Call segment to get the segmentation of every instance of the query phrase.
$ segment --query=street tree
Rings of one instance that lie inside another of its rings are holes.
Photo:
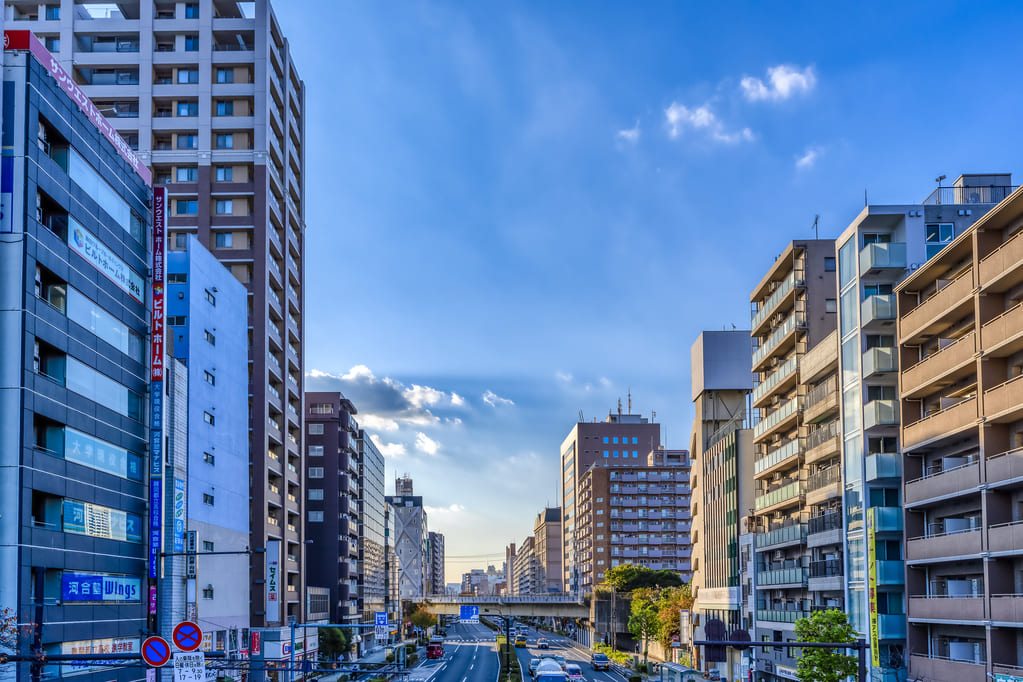
[[[650,588],[639,588],[632,591],[631,612],[627,627],[633,635],[642,639],[643,647],[644,665],[647,661],[649,639],[657,638],[661,622],[659,616],[657,605],[659,594],[657,590]]]
[[[683,584],[682,579],[675,573],[669,570],[654,570],[647,567],[635,565],[631,563],[626,563],[610,568],[606,573],[606,582],[618,592],[629,592],[641,588],[654,588],[677,587]]]
[[[800,682],[841,682],[858,673],[857,657],[845,653],[841,650],[818,648],[807,648],[802,650],[797,664],[797,677]],[[856,641],[856,633],[851,625],[845,612],[835,609],[813,612],[810,616],[795,621],[795,633],[798,642],[817,643],[852,643]]]
[[[692,611],[693,601],[690,583],[685,583],[678,587],[670,587],[662,590],[656,605],[660,624],[658,641],[666,649],[671,646],[672,638],[680,635],[680,612],[684,610]]]
[[[319,628],[319,650],[321,654],[329,660],[333,661],[338,660],[349,651],[350,645],[347,634],[340,628]]]
[[[415,604],[410,614],[408,615],[407,620],[417,627],[424,629],[436,625],[437,621],[437,617],[431,613],[421,604]]]

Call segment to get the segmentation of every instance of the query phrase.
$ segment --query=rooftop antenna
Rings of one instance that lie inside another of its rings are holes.
[[[579,416],[579,421],[580,423],[584,423],[585,421],[583,413],[584,412],[580,409],[578,414]]]
[[[819,239],[819,219],[820,217],[818,213],[814,218],[813,227],[815,234],[815,239]]]
[[[941,182],[948,177],[944,174],[940,174],[935,180],[938,186],[937,197],[937,202],[935,203],[941,204],[941,194],[940,196]]]
[[[620,398],[620,396],[617,401],[617,411],[619,416],[623,415],[622,414],[622,402]]]
[[[628,413],[630,414],[632,413],[631,402],[631,386],[628,390]]]

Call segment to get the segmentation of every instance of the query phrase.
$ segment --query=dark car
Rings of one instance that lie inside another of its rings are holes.
[[[590,662],[591,667],[594,671],[601,670],[610,671],[610,659],[604,653],[593,653]]]

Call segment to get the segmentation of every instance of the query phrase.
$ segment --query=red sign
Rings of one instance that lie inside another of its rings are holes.
[[[4,50],[29,50],[36,59],[50,74],[93,124],[117,150],[122,157],[149,186],[152,182],[151,172],[138,155],[109,123],[92,101],[87,97],[71,76],[49,52],[32,32],[27,30],[4,30]]]
[[[158,667],[165,665],[171,657],[171,650],[167,641],[160,637],[156,636],[152,636],[143,641],[141,650],[143,658],[148,665]]]
[[[261,655],[260,640],[261,633],[257,631],[252,631],[250,634],[250,648],[253,655]]]
[[[166,210],[167,192],[165,187],[159,186],[154,189],[153,206],[153,251],[152,270],[153,276],[152,293],[153,305],[151,339],[151,380],[162,381],[164,377],[164,351],[165,335],[164,331],[165,313],[165,246]]]
[[[172,638],[175,645],[181,650],[187,652],[192,651],[198,648],[202,642],[203,638],[203,634],[198,625],[190,621],[183,621],[177,624],[172,633]]]

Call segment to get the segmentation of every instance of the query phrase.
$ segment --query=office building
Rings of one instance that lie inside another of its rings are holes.
[[[575,554],[576,533],[578,529],[576,492],[582,475],[597,461],[603,461],[609,466],[631,466],[640,464],[640,453],[647,453],[661,445],[659,424],[650,422],[646,417],[634,414],[623,414],[620,401],[616,413],[609,412],[607,418],[601,422],[587,422],[580,420],[571,430],[561,445],[561,455],[562,545],[563,591],[575,594],[586,592],[580,581],[579,569]],[[631,413],[631,396],[628,407]]]
[[[197,622],[204,632],[209,632],[211,649],[237,655],[248,648],[249,612],[249,586],[236,578],[247,573],[251,557],[246,551],[249,541],[248,438],[246,290],[195,237],[190,237],[184,250],[167,253],[166,304],[167,353],[176,360],[169,368],[167,431],[168,435],[165,514],[168,521],[164,544],[174,554],[195,547],[194,576],[187,568],[185,556],[166,559],[161,587],[170,598],[163,600],[160,632],[168,638],[175,624],[185,619]],[[195,534],[192,541],[187,543],[184,533]]]
[[[46,654],[141,652],[139,633],[154,625],[143,594],[148,594],[147,478],[149,425],[145,403],[151,380],[150,332],[151,200],[150,173],[116,133],[96,126],[103,119],[29,31],[5,33],[2,126],[4,175],[12,184],[2,190],[4,206],[0,230],[0,472],[0,608],[28,627],[18,629],[16,647],[26,655],[36,645]],[[45,677],[82,674],[83,679],[124,680],[138,680],[138,670],[70,663],[45,665]],[[7,668],[16,680],[31,679],[30,665],[22,662]],[[162,474],[162,456],[156,460],[157,482]],[[160,559],[157,541],[153,566]]]
[[[290,617],[302,618],[303,539],[302,422],[304,361],[305,89],[279,23],[268,0],[249,3],[208,0],[177,2],[70,0],[48,3],[5,0],[7,18],[38,34],[76,84],[151,169],[155,183],[169,186],[168,249],[182,249],[193,234],[248,288],[251,497],[253,507],[263,510],[250,516],[250,548],[264,550],[272,539],[278,565],[295,577],[296,590],[286,592],[275,619],[267,619],[266,569],[275,557],[252,562],[250,570],[252,626],[285,625]],[[297,533],[289,537],[282,529],[295,525]]]
[[[306,579],[309,585],[328,588],[330,592],[330,622],[346,624],[355,623],[359,620],[358,595],[358,450],[357,441],[359,428],[355,418],[357,410],[350,400],[336,392],[308,392],[306,396],[306,502],[305,535],[310,541],[306,554],[309,560]],[[297,577],[288,572],[288,589],[297,584]],[[297,530],[289,527],[286,532],[297,534]]]
[[[865,635],[871,647],[871,677],[880,680],[906,679],[906,606],[903,562],[902,488],[900,463],[913,458],[900,455],[900,418],[894,288],[906,275],[937,255],[1010,191],[1011,177],[996,175],[961,175],[952,187],[938,188],[923,204],[867,205],[836,240],[839,290],[838,319],[840,355],[843,480],[845,491],[843,524],[846,550],[846,609],[856,630]],[[907,345],[924,341],[926,331],[905,335]],[[907,373],[908,381],[931,381],[924,372]],[[969,274],[955,284],[961,290],[967,288]],[[931,425],[944,422],[951,415],[944,412],[938,420],[928,420]],[[907,397],[917,399],[920,395],[911,388]],[[939,300],[951,301],[952,289]],[[870,572],[870,559],[876,560],[876,571]],[[920,432],[911,428],[906,435]]]
[[[936,253],[913,254],[907,244],[907,259],[930,256],[896,287],[898,348],[905,539],[908,678],[962,682],[1023,679],[1023,434],[1023,244],[1023,192],[1017,191],[982,216],[985,207],[973,206],[975,221]],[[882,565],[889,549],[881,539],[885,523],[884,508],[870,507],[867,520],[867,552],[877,555],[877,584],[885,577]],[[932,220],[951,220],[944,207]],[[928,221],[938,206],[924,206]],[[951,207],[952,217],[966,209],[960,205]],[[870,522],[876,532],[871,548]]]
[[[385,460],[367,433],[361,427],[357,434],[358,456],[358,489],[356,493],[358,510],[358,606],[363,624],[373,624],[375,612],[386,611],[385,542]],[[363,642],[372,641],[373,630],[367,629],[362,631]]]
[[[746,330],[702,332],[691,348],[691,391],[695,412],[690,442],[691,470],[692,556],[694,611],[693,625],[695,639],[705,639],[705,626],[712,621],[719,622],[723,631],[730,635],[737,630],[750,634],[752,623],[744,620],[740,581],[741,568],[739,546],[742,516],[753,507],[753,452],[752,431],[749,427],[752,374],[750,370],[750,332]],[[737,677],[741,672],[741,655],[733,648],[701,658],[697,649],[693,662],[702,669],[724,667],[726,676]]]
[[[534,522],[533,535],[535,544],[534,551],[538,560],[540,572],[538,589],[539,593],[559,593],[563,591],[562,571],[562,534],[561,509],[557,507],[552,508],[548,507],[539,512]]]
[[[427,593],[433,595],[440,595],[444,594],[445,577],[445,552],[444,535],[436,532],[430,531],[428,535],[430,574]]]
[[[842,591],[841,543],[810,548],[807,543],[807,521],[812,514],[831,509],[841,501],[841,470],[837,456],[815,457],[806,464],[807,436],[811,427],[815,432],[819,425],[804,416],[804,407],[821,393],[826,400],[814,404],[811,413],[813,420],[837,417],[837,397],[835,381],[826,379],[818,387],[803,379],[808,351],[830,335],[830,343],[822,351],[831,361],[838,355],[833,334],[836,324],[835,259],[834,240],[793,240],[773,263],[751,294],[752,369],[756,378],[750,401],[758,413],[752,433],[755,449],[753,469],[756,540],[756,579],[757,609],[754,639],[758,641],[785,641],[793,639],[795,621],[808,613],[812,601],[808,587],[812,576],[816,588],[826,587],[832,595]],[[795,675],[796,659],[786,651],[768,650],[757,657],[757,676],[771,682]]]
[[[395,479],[395,495],[386,497],[392,523],[393,532],[391,536],[395,555],[396,585],[396,593],[401,600],[419,600],[427,595],[429,565],[427,516],[422,497],[413,494],[413,483],[411,477],[406,474]]]

